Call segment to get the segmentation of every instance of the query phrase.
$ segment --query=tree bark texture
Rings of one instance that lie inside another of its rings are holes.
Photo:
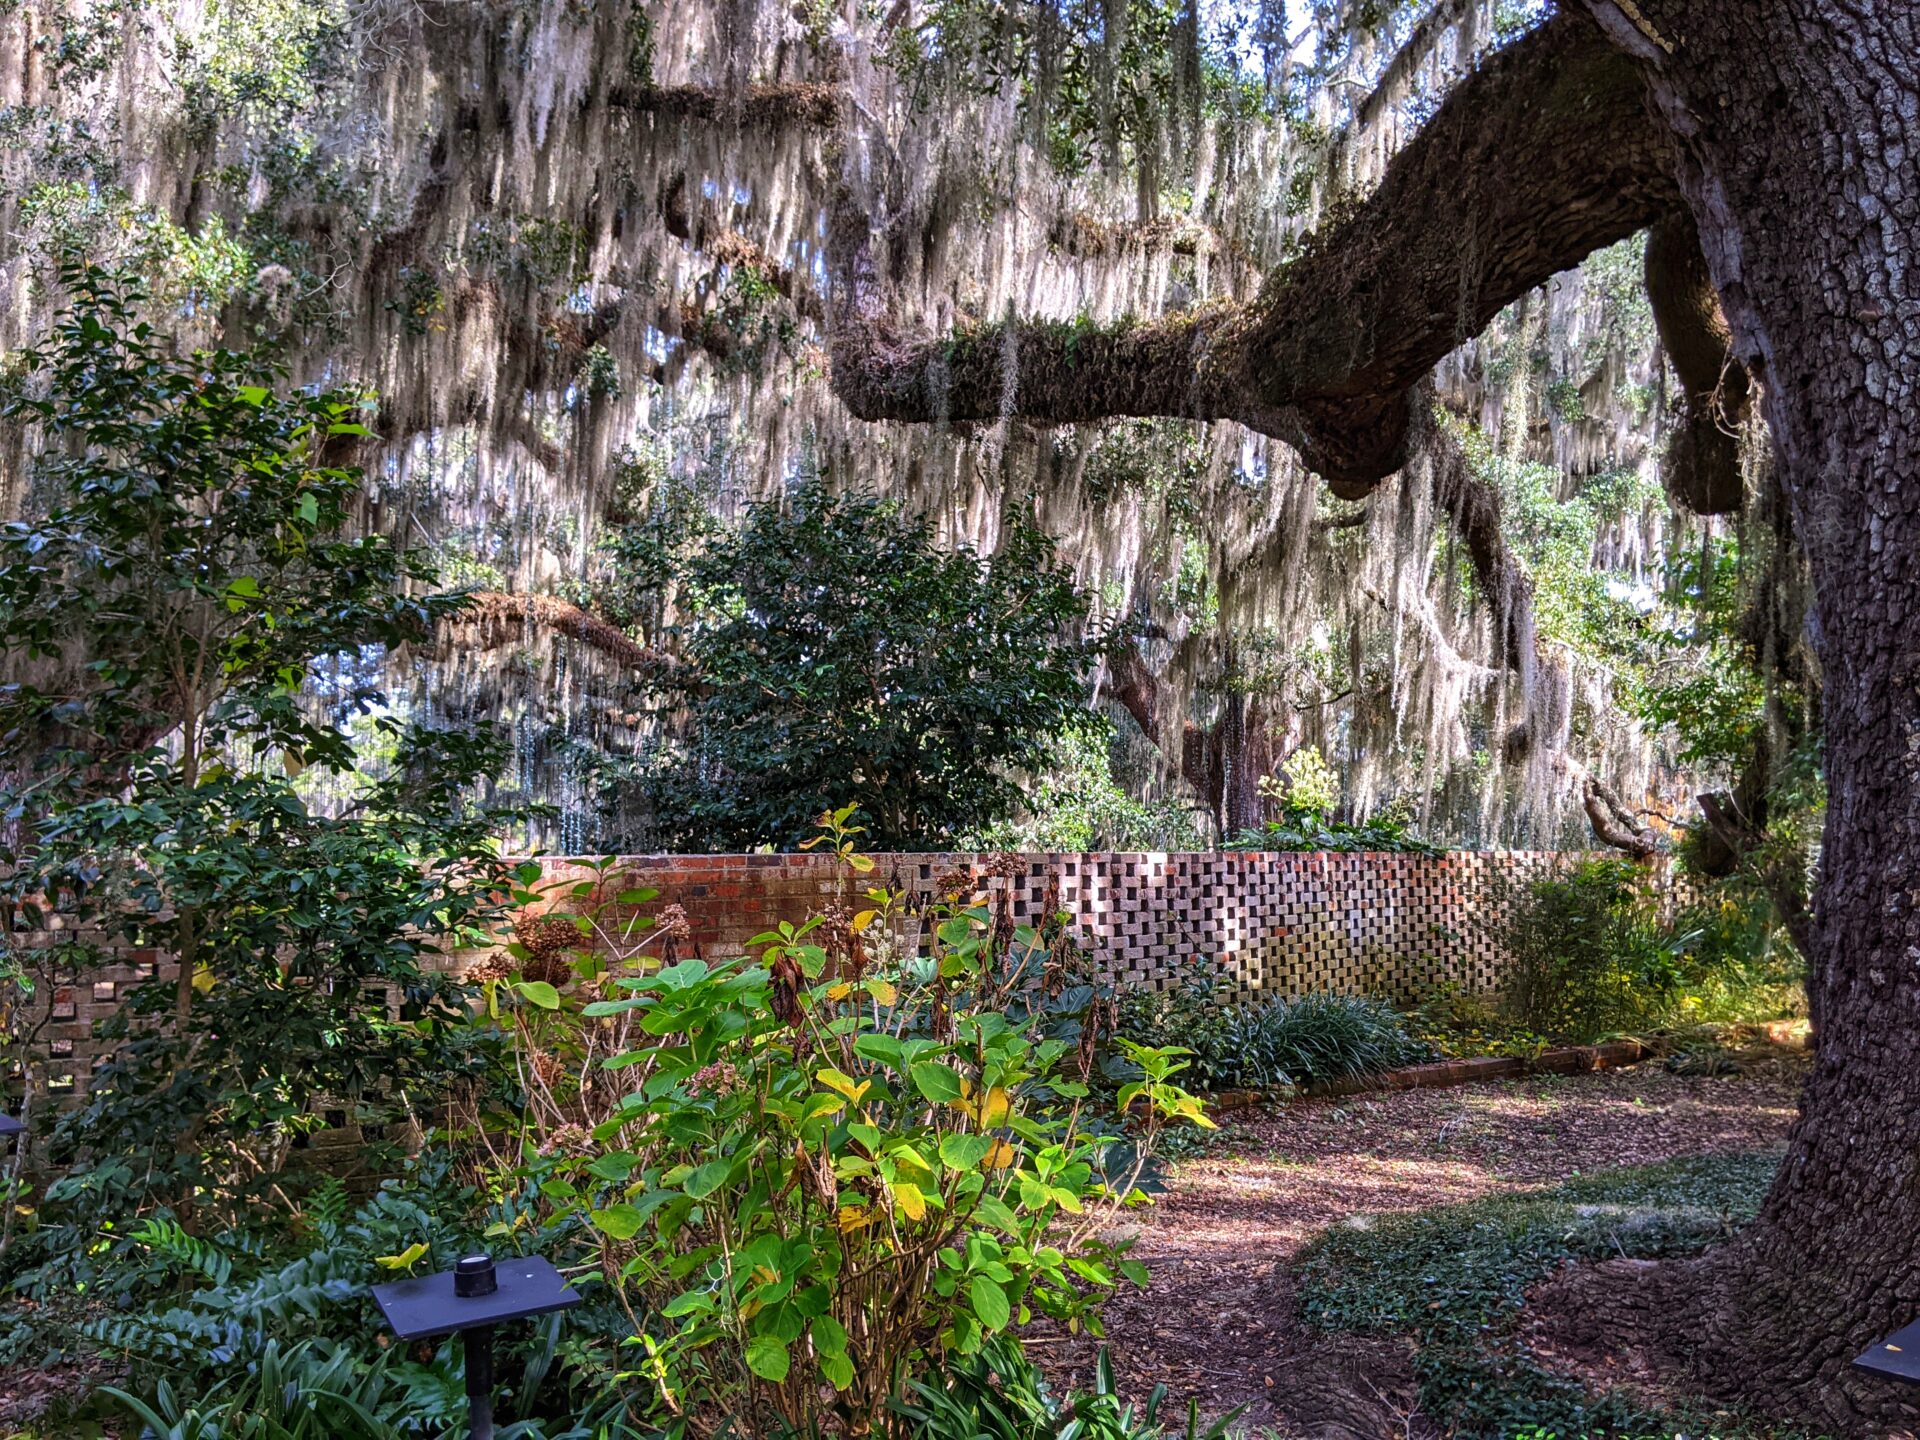
[[[1847,1436],[1914,1419],[1914,1396],[1848,1372],[1848,1358],[1920,1313],[1920,775],[1920,282],[1913,269],[1920,232],[1920,8],[1868,0],[1754,0],[1710,6],[1678,0],[1589,0],[1590,9],[1617,44],[1640,60],[1675,140],[1676,170],[1741,361],[1756,380],[1814,585],[1813,639],[1821,664],[1829,810],[1814,907],[1811,1005],[1819,1046],[1785,1163],[1756,1226],[1702,1267],[1687,1311],[1664,1322],[1704,1378],[1765,1411],[1809,1414]]]

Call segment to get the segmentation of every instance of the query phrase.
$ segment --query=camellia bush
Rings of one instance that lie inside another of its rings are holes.
[[[865,1434],[890,1427],[908,1381],[1037,1316],[1098,1333],[1100,1304],[1118,1283],[1147,1277],[1112,1234],[1116,1211],[1145,1199],[1137,1184],[1156,1137],[1173,1120],[1210,1126],[1198,1100],[1175,1084],[1185,1051],[1124,1045],[1140,1076],[1117,1097],[1134,1128],[1124,1139],[1088,1086],[1111,1026],[1111,1001],[1086,984],[1058,919],[1034,929],[1013,924],[1007,875],[942,877],[943,901],[917,913],[893,890],[867,886],[872,862],[855,851],[850,809],[824,817],[823,837],[842,862],[844,900],[798,925],[784,923],[754,939],[754,959],[680,958],[686,925],[673,906],[642,922],[653,892],[616,890],[611,874],[518,897],[546,911],[523,920],[510,955],[484,980],[492,1013],[509,1016],[518,1034],[527,1105],[499,1152],[512,1171],[535,1166],[544,1204],[583,1220],[635,1325],[637,1372],[672,1416],[729,1416],[752,1432],[771,1426]]]

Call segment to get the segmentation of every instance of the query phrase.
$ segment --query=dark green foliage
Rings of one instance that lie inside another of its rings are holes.
[[[1315,992],[1292,999],[1277,999],[1244,1014],[1241,1024],[1241,1052],[1245,1071],[1267,1077],[1262,1083],[1308,1084],[1371,1075],[1434,1058],[1430,1047],[1409,1034],[1404,1017],[1391,1005],[1375,997]]]
[[[383,1329],[366,1287],[405,1272],[380,1263],[422,1245],[414,1272],[449,1267],[459,1255],[488,1244],[480,1232],[491,1222],[509,1223],[527,1196],[509,1196],[494,1206],[451,1178],[444,1154],[431,1152],[357,1208],[332,1183],[310,1197],[297,1239],[277,1227],[197,1239],[169,1220],[146,1221],[130,1237],[143,1283],[128,1307],[80,1323],[75,1343],[124,1360],[134,1379],[116,1397],[158,1434],[228,1440],[340,1435],[357,1440],[446,1432],[464,1417],[460,1344],[450,1338],[424,1351],[375,1344]],[[595,1432],[572,1419],[615,1425],[610,1436],[637,1433],[618,1426],[626,1407],[610,1383],[627,1319],[605,1292],[590,1289],[589,1303],[566,1318],[501,1331],[499,1396],[503,1415],[559,1414],[571,1417],[548,1428],[528,1421],[512,1433],[555,1437]],[[564,1258],[572,1229],[563,1226],[525,1238]]]
[[[122,1043],[92,1081],[86,1106],[61,1117],[46,1158],[87,1163],[49,1187],[22,1252],[38,1265],[63,1265],[73,1283],[117,1285],[122,1240],[103,1252],[91,1243],[104,1222],[186,1204],[226,1212],[273,1187],[320,1095],[373,1122],[406,1114],[409,1090],[431,1091],[475,1067],[471,1032],[451,1025],[459,988],[424,963],[440,939],[474,931],[499,913],[505,870],[492,853],[493,816],[461,797],[502,760],[493,736],[414,732],[378,716],[396,757],[386,773],[365,778],[346,814],[321,814],[305,802],[301,771],[351,773],[357,760],[344,725],[298,696],[317,659],[424,637],[460,600],[405,596],[433,579],[425,563],[378,538],[339,539],[361,487],[358,471],[326,463],[327,448],[364,434],[348,396],[277,392],[272,368],[230,351],[179,357],[136,315],[137,301],[100,270],[73,268],[64,277],[75,299],[47,349],[26,352],[5,412],[40,429],[49,447],[36,472],[39,514],[0,529],[0,651],[19,680],[0,690],[0,854],[8,913],[45,942],[19,951],[19,986],[82,982],[108,942],[181,958],[179,980],[162,972],[137,986],[101,1033]],[[358,692],[351,708],[373,710],[382,697]]]
[[[1272,821],[1256,829],[1244,829],[1226,841],[1224,849],[1268,851],[1327,851],[1341,853],[1408,853],[1438,855],[1444,848],[1419,839],[1399,820],[1380,817],[1356,824],[1302,812],[1290,812],[1285,818]]]
[[[1509,962],[1503,974],[1501,1006],[1509,1022],[1543,1036],[1585,1043],[1610,1035],[1655,1025],[1670,1013],[1682,990],[1682,958],[1691,937],[1675,933],[1662,922],[1658,897],[1647,871],[1627,860],[1599,859],[1580,862],[1565,872],[1530,882],[1517,892],[1497,895],[1489,927]]]
[[[1014,774],[1042,767],[1055,737],[1082,709],[1088,648],[1077,639],[1088,609],[1043,535],[1016,525],[993,558],[939,548],[929,524],[869,496],[836,496],[815,482],[785,501],[753,505],[738,530],[718,537],[687,563],[685,582],[698,615],[683,635],[686,663],[668,676],[668,688],[689,710],[690,736],[650,783],[663,840],[685,848],[720,850],[795,846],[810,836],[820,815],[840,804],[857,803],[876,849],[938,849],[1009,814],[1022,796]]]
[[[1164,1435],[1184,1436],[1184,1440],[1224,1440],[1240,1410],[1201,1429],[1196,1401],[1190,1403],[1184,1428],[1170,1431],[1160,1421],[1160,1408],[1169,1392],[1158,1384],[1138,1411],[1120,1399],[1107,1350],[1100,1351],[1091,1392],[1071,1392],[1062,1402],[1054,1399],[1044,1379],[1013,1335],[996,1337],[973,1355],[953,1358],[941,1371],[910,1384],[912,1399],[892,1401],[891,1408],[909,1423],[914,1440],[1159,1440]]]
[[[1420,1346],[1416,1358],[1423,1410],[1465,1437],[1507,1437],[1537,1429],[1569,1434],[1675,1433],[1672,1417],[1650,1414],[1619,1395],[1592,1396],[1540,1366],[1515,1333],[1525,1292],[1566,1260],[1684,1256],[1727,1237],[1755,1215],[1779,1162],[1780,1151],[1696,1157],[1579,1177],[1549,1191],[1390,1216],[1330,1230],[1309,1245],[1298,1262],[1303,1316],[1319,1329],[1411,1337]]]
[[[1388,1003],[1371,997],[1313,993],[1293,999],[1275,998],[1255,1007],[1226,1006],[1204,981],[1195,980],[1165,993],[1133,988],[1119,995],[1118,1033],[1143,1043],[1182,1046],[1193,1052],[1188,1073],[1196,1087],[1204,1090],[1324,1082],[1374,1074],[1434,1058],[1431,1046],[1409,1034],[1405,1018]]]
[[[1240,1016],[1232,1006],[1223,1003],[1216,989],[1204,979],[1195,978],[1162,992],[1144,987],[1126,987],[1116,994],[1116,1034],[1146,1045],[1177,1045],[1191,1052],[1187,1077],[1194,1088],[1208,1092],[1265,1081],[1249,1078],[1238,1051]],[[1117,1074],[1126,1072],[1124,1063],[1116,1060],[1108,1067]]]

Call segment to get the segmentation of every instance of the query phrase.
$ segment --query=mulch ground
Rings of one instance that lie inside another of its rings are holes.
[[[1328,1340],[1298,1325],[1286,1264],[1315,1233],[1358,1216],[1416,1209],[1548,1186],[1585,1171],[1779,1143],[1793,1120],[1802,1071],[1783,1060],[1759,1074],[1682,1078],[1651,1064],[1579,1077],[1536,1077],[1439,1090],[1391,1092],[1291,1104],[1239,1114],[1220,1147],[1174,1167],[1159,1203],[1143,1214],[1136,1254],[1153,1275],[1145,1293],[1128,1289],[1108,1308],[1108,1341],[1121,1389],[1136,1398],[1163,1383],[1180,1415],[1194,1399],[1205,1417],[1249,1406],[1234,1428],[1270,1428],[1285,1436],[1383,1435],[1427,1433],[1415,1413],[1406,1349],[1389,1341]],[[1032,1352],[1059,1385],[1087,1382],[1097,1342],[1038,1335]]]

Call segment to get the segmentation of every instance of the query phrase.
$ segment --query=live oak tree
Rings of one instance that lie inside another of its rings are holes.
[[[1146,415],[1230,418],[1289,441],[1341,497],[1365,497],[1437,436],[1424,386],[1433,364],[1511,301],[1610,241],[1655,226],[1670,283],[1650,287],[1670,349],[1697,357],[1722,335],[1733,364],[1683,364],[1683,378],[1743,372],[1728,393],[1694,390],[1689,403],[1736,413],[1754,391],[1812,575],[1830,806],[1811,927],[1817,1057],[1784,1165],[1757,1224],[1697,1263],[1617,1275],[1597,1313],[1637,1328],[1710,1390],[1851,1432],[1913,1412],[1888,1388],[1847,1372],[1849,1357],[1920,1310],[1920,1143],[1920,904],[1910,878],[1920,850],[1920,448],[1920,301],[1911,274],[1920,221],[1920,16],[1910,6],[1825,0],[1581,0],[1494,55],[1458,84],[1369,194],[1323,227],[1303,255],[1273,273],[1257,301],[1107,328],[1014,322],[934,336],[887,310],[860,216],[842,217],[834,380],[847,405],[864,418],[959,423],[1016,414],[1039,424]],[[1711,435],[1679,457],[1687,491],[1702,509],[1725,508],[1728,484]],[[1719,310],[1700,303],[1698,277],[1710,281]]]
[[[488,45],[464,22],[405,28],[415,7],[372,7],[382,54],[426,59],[387,94],[387,137],[419,136],[411,191],[387,192],[389,145],[367,146],[347,190],[398,201],[384,231],[305,202],[287,205],[288,237],[253,279],[270,321],[318,303],[327,267],[357,278],[350,319],[387,402],[382,431],[403,440],[470,423],[559,467],[586,463],[595,443],[559,448],[517,401],[561,389],[589,420],[616,408],[591,361],[598,346],[645,358],[671,384],[691,351],[724,349],[732,338],[695,323],[653,343],[684,303],[685,247],[728,254],[729,285],[792,296],[829,328],[834,386],[855,415],[936,426],[1071,423],[1123,415],[1235,420],[1292,444],[1341,497],[1367,496],[1416,457],[1495,611],[1509,667],[1538,665],[1526,585],[1426,390],[1435,363],[1519,297],[1607,243],[1648,230],[1649,290],[1688,411],[1668,472],[1697,510],[1720,513],[1739,496],[1723,433],[1757,405],[1813,580],[1830,812],[1811,929],[1819,1055],[1788,1160],[1760,1223],[1698,1266],[1646,1272],[1611,1294],[1602,1314],[1633,1317],[1713,1390],[1819,1416],[1839,1434],[1900,1414],[1897,1396],[1844,1372],[1847,1356],[1920,1309],[1920,1160],[1910,1122],[1920,1095],[1920,922],[1904,877],[1920,854],[1915,542],[1916,365],[1920,328],[1909,255],[1920,217],[1920,21],[1894,0],[1564,0],[1556,15],[1495,51],[1459,81],[1368,192],[1333,205],[1312,241],[1245,304],[1212,302],[1127,324],[948,321],[919,303],[954,209],[923,193],[884,207],[870,196],[919,157],[855,135],[830,166],[805,155],[791,169],[879,178],[831,214],[743,240],[708,196],[741,159],[841,125],[872,99],[860,80],[781,60],[751,72],[743,7],[719,7],[720,88],[651,83],[652,54],[693,40],[652,28],[641,7],[614,7]],[[166,178],[181,218],[251,179],[247,166],[190,146]],[[71,27],[71,50],[21,80],[20,122],[56,100],[88,38]],[[826,287],[765,240],[827,240]],[[573,305],[587,252],[613,256],[618,283]],[[493,270],[465,278],[443,272],[440,258],[469,243],[487,245]],[[585,613],[563,612],[582,643],[634,644]],[[821,416],[783,400],[758,415],[771,433]],[[486,612],[501,636],[521,637],[532,604]],[[1043,61],[1059,52],[1059,30],[1009,36]],[[1186,83],[1177,64],[1150,77],[1169,91]],[[311,134],[273,149],[276,159],[306,154]],[[62,122],[60,163],[83,163]],[[875,7],[917,25],[925,8]]]

